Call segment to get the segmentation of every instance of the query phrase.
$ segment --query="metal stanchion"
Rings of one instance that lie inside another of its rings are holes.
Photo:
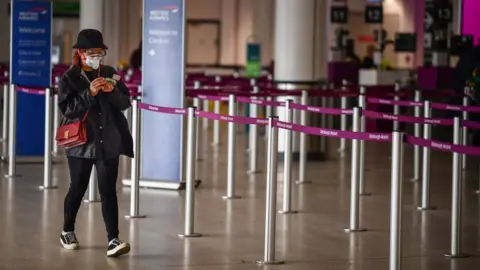
[[[53,137],[52,120],[53,115],[52,110],[52,89],[46,87],[45,92],[45,127],[44,150],[44,181],[43,186],[40,186],[40,188],[45,190],[50,189],[55,189],[58,187],[53,185],[52,178],[52,147]]]
[[[306,168],[307,158],[308,138],[306,133],[300,133],[299,144],[299,150],[300,154],[299,161],[299,178],[296,184],[308,184],[312,182],[306,180]],[[304,126],[308,125],[308,121],[307,118],[308,116],[306,111],[302,110],[300,113],[300,124]],[[308,103],[308,91],[304,90],[302,92],[301,104],[306,106]],[[322,117],[327,115],[323,114],[322,113]],[[320,137],[323,138],[324,136]],[[326,117],[325,120],[326,122]]]
[[[341,116],[341,122],[340,124],[342,132],[347,130],[347,115],[343,114]],[[340,141],[340,146],[338,150],[338,151],[342,153],[345,151],[346,147],[346,140],[343,138],[341,138]],[[343,96],[341,98],[341,109],[347,109],[347,97]],[[346,88],[347,82],[344,80],[342,83],[343,85],[341,89],[342,93],[343,92],[347,91],[347,86]]]
[[[466,127],[462,127],[462,138],[461,138],[463,146],[464,145],[468,145],[468,128]],[[461,156],[461,166],[462,170],[465,170],[467,166],[467,155],[463,154]],[[464,96],[463,99],[463,106],[468,106],[470,101],[468,96]],[[463,111],[462,115],[463,119],[464,120],[468,120],[469,116],[469,114],[467,111]]]
[[[422,176],[422,191],[421,206],[417,210],[432,210],[436,208],[430,205],[430,171],[431,167],[430,160],[430,148],[426,147],[423,147],[423,158],[422,169],[423,167]],[[431,139],[431,124],[423,124],[424,139],[429,140]],[[431,118],[431,110],[429,101],[424,101],[424,118]]]
[[[249,126],[249,131],[248,135],[249,141],[249,168],[248,172],[251,173],[257,173],[260,171],[257,169],[258,143],[258,126],[253,124]],[[258,105],[256,104],[249,104],[249,113],[250,117],[255,118],[259,117],[258,116]],[[258,93],[258,87],[254,86],[254,93]]]
[[[58,105],[58,93],[55,93],[58,91],[53,91],[53,105],[52,103],[53,111],[53,125],[51,128],[51,129],[54,135],[56,130],[59,127],[60,115],[59,116],[60,112]],[[52,144],[53,144],[52,149],[52,153],[55,157],[58,153],[59,148],[55,140],[55,136],[52,136]]]
[[[398,94],[400,90],[400,84],[399,82],[395,82],[395,86],[394,91],[396,95],[394,96],[394,100],[397,101],[401,100],[400,99],[400,97]],[[400,106],[395,104],[393,107],[393,113],[396,117],[397,116],[400,114]],[[399,123],[398,121],[394,121],[393,124],[393,129],[394,131],[398,131],[399,129]]]
[[[196,160],[198,161],[202,160],[202,146],[200,138],[200,131],[199,133],[200,126],[200,122],[199,121],[195,121],[196,128],[195,126],[196,135],[195,133],[196,146],[195,153],[196,151],[195,157],[196,155]],[[194,98],[193,101],[193,106],[196,108],[200,108],[200,99],[196,98]]]
[[[17,115],[17,95],[15,85],[11,84],[10,86],[9,101],[9,113],[8,117],[9,117],[8,123],[9,127],[8,140],[8,171],[6,177],[10,177],[10,178],[18,176],[16,173],[16,147]]]
[[[209,101],[207,100],[203,100],[203,110],[207,112],[209,111]],[[209,128],[209,119],[205,118],[203,118],[203,129],[206,130]]]
[[[366,192],[365,183],[365,145],[366,141],[362,140],[358,143],[360,144],[359,149],[360,153],[359,160],[359,195],[364,196],[369,196],[370,194]],[[360,94],[358,98],[358,104],[361,110],[366,110],[366,90],[364,86],[363,86],[361,87],[360,88]],[[360,131],[365,133],[366,129],[366,119],[362,114],[360,117]]]
[[[1,141],[6,142],[8,139],[8,122],[9,102],[9,85],[7,84],[5,84],[3,88],[3,117],[2,136]]]
[[[389,270],[401,270],[402,240],[402,231],[403,189],[403,133],[396,131],[393,132],[392,143],[391,188],[391,200],[390,223],[390,247],[389,266]]]
[[[131,182],[130,211],[130,215],[126,216],[126,218],[145,218],[147,215],[141,215],[139,209],[139,184],[140,178],[141,156],[141,111],[138,107],[138,103],[137,99],[133,99],[132,104],[132,134],[134,145],[133,144],[134,156],[131,162]]]
[[[88,189],[87,198],[83,200],[85,201],[83,202],[90,203],[97,203],[101,201],[99,198],[98,193],[98,184],[97,186],[98,180],[97,178],[96,167],[94,166],[93,165],[89,181],[89,185]]]
[[[196,107],[188,107],[187,138],[187,149],[186,172],[186,182],[185,205],[185,222],[184,233],[177,236],[184,238],[202,237],[202,235],[198,233],[195,233],[194,227],[195,209],[195,188],[196,164],[195,155],[197,140],[196,141],[197,127],[197,120],[195,114]]]
[[[462,164],[461,155],[453,151],[452,162],[452,199],[451,222],[451,243],[450,252],[443,255],[447,257],[452,258],[465,258],[470,256],[461,252],[462,247],[461,243],[462,233],[462,192],[463,180],[461,176],[461,168]],[[456,117],[454,119],[454,124],[453,145],[460,145],[462,137],[461,128],[460,118]]]
[[[327,143],[328,137],[324,136],[320,136],[320,152],[324,154],[326,158],[328,156],[328,152]],[[321,114],[321,128],[328,128],[328,115],[326,114]],[[321,97],[320,103],[322,108],[327,108],[328,106],[328,101],[326,97]],[[304,91],[306,92],[306,98],[305,103],[302,103],[302,105],[308,105],[308,92]],[[328,90],[328,84],[326,84],[322,87],[324,91]],[[302,91],[302,102],[304,97],[304,93]],[[305,119],[307,116],[305,111],[305,113]],[[301,137],[303,133],[300,133]]]
[[[272,106],[265,106],[265,116],[267,117],[274,116],[274,111]],[[272,97],[266,97],[265,100],[268,101],[272,101]],[[269,132],[265,132],[265,139],[268,139],[268,135],[267,133]]]
[[[414,147],[413,168],[414,174],[412,180],[414,182],[418,181],[420,178],[420,146],[416,145]],[[415,122],[414,127],[414,136],[416,137],[420,137],[421,135],[421,124]],[[415,94],[414,101],[417,102],[421,102],[421,91],[419,90],[415,90]],[[417,106],[414,109],[414,116],[418,118],[419,117],[421,117],[421,107]]]
[[[212,145],[216,146],[220,144],[220,127],[221,121],[219,120],[215,120],[213,124],[213,141]],[[220,114],[221,101],[214,101],[214,113],[219,114]]]
[[[257,264],[266,265],[272,265],[283,264],[283,261],[276,260],[275,255],[275,246],[276,224],[277,181],[277,167],[278,145],[278,129],[274,127],[275,117],[269,116],[269,124],[267,128],[267,136],[268,140],[267,145],[267,180],[266,195],[265,234],[264,253],[264,257],[262,261],[257,261]]]
[[[350,217],[349,228],[345,229],[346,232],[359,232],[366,231],[366,229],[360,228],[359,213],[359,164],[359,140],[355,139],[352,142],[352,146],[351,153],[352,151],[351,172],[351,180]],[[353,110],[353,132],[360,132],[360,109],[356,106]]]
[[[235,171],[236,161],[236,124],[232,122],[228,122],[228,151],[227,155],[228,159],[227,170],[227,195],[222,197],[225,199],[237,199],[241,197],[235,195],[235,180],[236,174],[235,176],[236,169]],[[237,114],[236,101],[235,95],[231,94],[229,97],[229,116],[234,116]]]
[[[284,170],[284,178],[283,185],[284,189],[283,196],[283,209],[279,213],[284,214],[288,214],[299,213],[297,211],[292,210],[292,148],[292,130],[284,130],[285,137],[284,140],[285,149],[284,152],[284,162],[283,166]],[[293,121],[293,116],[291,106],[292,100],[288,99],[285,103],[285,122],[292,123]]]

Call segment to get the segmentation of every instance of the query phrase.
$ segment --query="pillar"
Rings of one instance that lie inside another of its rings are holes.
[[[104,8],[104,0],[80,0],[80,30],[87,29],[96,29],[103,32]]]
[[[315,14],[317,6],[315,0],[304,0],[300,1],[284,0],[276,0],[275,4],[274,37],[275,47],[274,52],[275,70],[274,79],[278,81],[311,81],[315,79],[315,61],[317,61],[315,54],[316,49],[315,44],[316,31],[315,24],[316,18]],[[282,129],[279,133],[279,152],[284,152],[284,141],[285,135]],[[298,153],[299,143],[298,136],[294,136],[293,141],[293,151]],[[284,121],[284,109],[278,108],[277,110],[280,120]],[[289,89],[295,89],[300,87],[297,85],[289,84],[285,84],[282,88]],[[283,97],[279,100],[284,100],[290,97]],[[294,101],[298,102],[298,99]]]
[[[273,22],[274,4],[274,0],[251,0],[253,13],[252,20],[253,20],[252,29],[251,41],[261,44],[261,61],[262,65],[269,65],[273,57]]]

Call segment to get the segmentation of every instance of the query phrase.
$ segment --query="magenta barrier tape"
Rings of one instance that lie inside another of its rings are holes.
[[[164,107],[156,106],[139,102],[138,105],[139,108],[142,109],[151,111],[156,112],[171,114],[182,115],[187,115],[187,109],[181,108],[176,108]]]
[[[253,99],[246,97],[237,97],[236,100],[237,102],[244,103],[254,104],[258,105],[267,106],[281,107],[285,106],[285,102],[273,101],[264,100],[260,99]]]
[[[396,105],[408,107],[422,107],[424,106],[423,102],[406,101],[402,100],[395,100],[376,98],[372,97],[368,97],[367,99],[367,103],[375,104],[390,105]]]
[[[409,116],[405,116],[388,114],[379,112],[365,110],[363,111],[362,112],[363,116],[370,118],[384,120],[388,120],[402,122],[407,123],[426,124],[439,125],[452,126],[453,124],[453,119],[430,118],[425,118]]]
[[[196,97],[202,100],[217,101],[229,101],[229,97],[227,96],[209,95],[197,95]]]
[[[462,120],[461,123],[462,126],[465,127],[472,129],[475,129],[480,130],[480,122],[468,120]]]
[[[430,148],[436,150],[447,152],[452,152],[469,155],[480,156],[480,147],[465,146],[461,145],[456,145],[449,143],[437,141],[429,140],[412,136],[406,136],[406,142],[413,145],[417,145],[417,146]]]
[[[35,88],[19,86],[17,86],[15,87],[17,91],[30,94],[39,95],[45,95],[45,89]]]
[[[280,128],[308,134],[312,135],[329,137],[336,138],[364,140],[382,142],[390,142],[393,136],[389,133],[377,133],[359,132],[345,131],[329,129],[319,128],[290,123],[286,122],[278,121],[274,121],[274,126]]]
[[[199,117],[206,118],[210,120],[214,120],[230,122],[240,124],[249,124],[260,125],[264,126],[268,125],[268,119],[264,118],[254,118],[239,116],[235,116],[223,115],[204,111],[200,111],[198,110],[194,113]]]
[[[455,111],[461,111],[475,113],[480,113],[480,107],[474,106],[467,106],[451,105],[439,103],[431,103],[430,106],[434,109],[444,110]]]
[[[310,112],[332,115],[352,115],[354,110],[350,109],[345,109],[331,108],[327,108],[311,106],[304,105],[293,103],[291,103],[291,108],[294,109]]]

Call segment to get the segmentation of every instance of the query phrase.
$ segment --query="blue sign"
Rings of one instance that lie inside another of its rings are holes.
[[[51,87],[51,74],[52,70],[51,65],[52,27],[52,4],[49,2],[36,2],[14,1],[13,5],[11,31],[12,36],[11,51],[11,79],[13,84],[25,86],[40,87]]]
[[[16,85],[44,88],[51,87],[51,82],[52,24],[52,4],[49,2],[17,1],[13,1],[11,16],[11,33],[12,37],[11,48],[11,82]],[[32,157],[43,156],[44,152],[45,97],[43,96],[17,92],[17,126],[16,151],[18,156],[28,156]]]
[[[161,106],[179,108],[184,108],[184,71],[185,67],[184,50],[184,33],[185,19],[184,0],[144,0],[143,9],[143,33],[142,88],[143,103]],[[182,147],[183,135],[182,131],[183,121],[182,117],[177,115],[170,115],[147,111],[143,111],[142,116],[142,142],[141,157],[142,161],[141,180],[145,181],[180,182],[182,177]]]

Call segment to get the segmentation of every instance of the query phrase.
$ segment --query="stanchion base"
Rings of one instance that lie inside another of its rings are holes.
[[[39,189],[42,190],[49,190],[56,189],[59,187],[57,186],[48,186],[50,187],[43,186],[39,186]]]
[[[311,181],[296,181],[295,183],[299,185],[307,184],[311,184],[313,182]]]
[[[468,254],[462,253],[458,254],[444,253],[443,255],[446,257],[451,259],[466,258],[470,257],[470,255]]]
[[[211,143],[212,148],[213,147],[217,147],[223,145],[220,143]]]
[[[97,199],[95,200],[84,199],[83,201],[87,203],[98,203],[102,201]]]
[[[256,261],[256,264],[261,265],[281,265],[286,263],[283,261]]]
[[[364,228],[353,229],[347,228],[343,230],[347,233],[349,233],[364,232],[365,232],[368,230]]]
[[[203,236],[202,234],[198,233],[194,233],[190,234],[178,234],[177,236],[180,238],[198,238]]]
[[[414,178],[414,177],[410,179],[411,180],[409,181],[414,183],[419,181],[419,178]]]
[[[231,200],[240,199],[243,197],[239,196],[222,196],[222,199],[225,200]]]
[[[437,208],[433,206],[428,206],[430,207],[417,207],[417,210],[420,211],[427,211],[436,210]]]
[[[136,215],[134,216],[130,215],[126,215],[125,218],[130,219],[139,219],[146,218],[146,215]]]
[[[13,175],[10,175],[6,174],[5,176],[4,174],[5,178],[12,178],[21,177],[21,175],[17,174]]]
[[[291,214],[296,214],[300,212],[295,210],[284,211],[282,210],[277,212],[280,214],[282,214],[286,215]]]

